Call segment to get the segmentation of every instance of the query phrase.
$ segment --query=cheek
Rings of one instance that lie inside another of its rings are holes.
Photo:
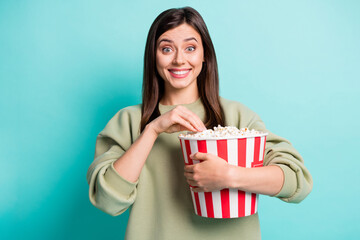
[[[162,63],[161,60],[161,59],[158,55],[157,53],[156,58],[156,65],[157,69],[161,68]]]
[[[188,60],[190,61],[192,66],[194,66],[195,70],[200,73],[202,68],[203,58],[202,54],[201,54],[194,56],[190,59]]]
[[[157,54],[156,59],[156,67],[159,73],[161,74],[162,72],[166,72],[167,68],[169,64],[169,57],[162,55]]]
[[[164,78],[163,67],[163,65],[161,61],[161,58],[156,57],[156,67],[157,71],[162,78]]]
[[[199,55],[195,55],[190,58],[192,59],[189,59],[189,60],[194,67],[199,68],[200,68],[201,71],[201,69],[203,61],[203,54],[197,54]]]

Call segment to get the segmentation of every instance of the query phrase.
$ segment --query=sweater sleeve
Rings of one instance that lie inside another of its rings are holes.
[[[94,206],[107,213],[113,216],[119,215],[126,211],[134,202],[136,198],[138,181],[134,182],[130,182],[120,176],[114,168],[113,164],[132,144],[134,137],[133,131],[137,129],[134,123],[134,120],[129,107],[121,110],[111,119],[103,130],[99,134],[96,141],[94,162],[90,166],[87,173],[87,179],[89,186],[89,199]]]
[[[304,160],[301,156],[288,140],[274,134],[267,130],[264,123],[256,113],[253,113],[253,117],[248,125],[250,129],[255,129],[260,131],[269,132],[266,141],[265,151],[264,166],[271,165],[276,165],[280,167],[284,174],[284,182],[281,191],[272,197],[278,197],[278,198],[286,202],[297,203],[301,202],[312,190],[313,182],[312,177],[304,164]]]

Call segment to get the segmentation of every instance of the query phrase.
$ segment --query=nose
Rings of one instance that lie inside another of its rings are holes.
[[[182,52],[180,51],[176,51],[176,54],[174,55],[173,64],[180,65],[184,64],[185,63],[185,59]]]

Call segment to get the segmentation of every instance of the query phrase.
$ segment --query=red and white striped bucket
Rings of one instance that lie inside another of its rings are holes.
[[[199,161],[190,159],[190,154],[198,152],[209,153],[216,155],[228,162],[228,164],[249,168],[258,167],[263,166],[264,152],[266,141],[266,137],[267,133],[262,133],[251,137],[231,137],[224,139],[196,139],[188,137],[179,136],[184,159],[186,165],[190,165],[199,163]],[[219,191],[207,192],[193,192],[191,185],[190,187],[193,203],[196,214],[203,217],[214,218],[237,218],[251,215],[257,212],[258,204],[258,194],[241,191],[237,189],[223,189]]]

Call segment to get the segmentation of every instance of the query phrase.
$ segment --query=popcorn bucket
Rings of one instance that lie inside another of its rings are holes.
[[[190,137],[180,136],[179,137],[184,159],[186,165],[190,165],[199,163],[199,161],[190,159],[190,155],[197,152],[210,153],[218,156],[232,165],[250,168],[263,166],[264,152],[266,141],[266,137],[267,133],[261,133],[254,136],[241,136],[211,139],[203,139]],[[243,191],[236,189],[223,189],[219,191],[207,192],[193,192],[190,185],[190,190],[192,197],[194,209],[196,214],[203,217],[214,218],[237,218],[251,215],[257,212],[258,204],[258,194]]]

